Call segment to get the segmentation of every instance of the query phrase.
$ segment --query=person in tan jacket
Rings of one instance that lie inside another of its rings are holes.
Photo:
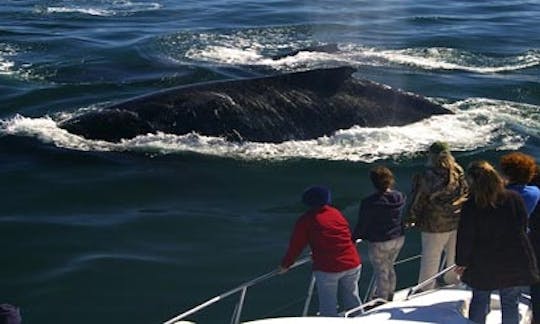
[[[445,263],[446,267],[453,265],[455,261],[456,232],[458,226],[461,206],[467,200],[468,188],[463,169],[455,160],[448,148],[448,144],[441,142],[434,142],[429,149],[428,159],[425,170],[413,178],[413,186],[410,207],[408,211],[408,223],[415,223],[421,232],[422,254],[418,283],[422,282],[436,274],[439,268],[443,250],[445,254]],[[458,283],[457,276],[452,272],[448,272],[444,278],[447,283]],[[427,285],[424,289],[431,289],[435,287],[435,281]]]

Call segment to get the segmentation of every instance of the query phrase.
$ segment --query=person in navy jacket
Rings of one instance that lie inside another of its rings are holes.
[[[286,272],[307,245],[311,248],[313,263],[313,271],[316,281],[319,300],[319,315],[324,316],[338,316],[337,308],[339,292],[343,310],[351,309],[360,305],[360,299],[358,293],[358,282],[361,271],[361,260],[351,234],[348,222],[339,210],[331,206],[331,193],[327,188],[320,186],[314,186],[305,190],[302,196],[302,202],[310,208],[296,221],[287,251],[279,267],[280,274]]]
[[[405,204],[405,195],[399,191],[392,189],[395,180],[391,170],[383,166],[376,166],[370,170],[370,177],[376,192],[362,200],[359,208],[358,221],[353,234],[354,238],[368,241],[369,258],[374,269],[375,281],[375,287],[370,298],[381,298],[387,300],[392,300],[396,285],[396,276],[394,264],[404,243],[404,225],[402,217],[402,211]]]

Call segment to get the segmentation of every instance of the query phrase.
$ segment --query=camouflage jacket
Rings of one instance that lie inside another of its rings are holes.
[[[408,223],[414,222],[419,229],[424,232],[447,232],[457,229],[459,220],[461,206],[466,201],[468,193],[468,188],[463,171],[459,166],[449,172],[444,169],[429,168],[413,178],[413,186],[410,205],[408,211]],[[455,180],[450,183],[451,176]]]

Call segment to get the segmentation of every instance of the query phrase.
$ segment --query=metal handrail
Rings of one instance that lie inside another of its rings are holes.
[[[371,294],[374,286],[376,277],[375,274],[372,274],[368,286],[364,295],[364,297],[363,302],[366,303],[370,297]],[[393,266],[395,266],[412,261],[421,258],[420,254],[416,255],[414,255],[414,256],[399,260],[393,263]]]
[[[368,302],[362,304],[354,308],[350,309],[345,312],[344,312],[343,316],[347,318],[348,317],[352,314],[353,314],[359,311],[362,313],[364,313],[366,307],[375,305],[378,303],[384,303],[388,302],[388,300],[381,298],[377,298],[372,300],[371,300]]]
[[[239,286],[219,295],[212,298],[192,308],[185,312],[180,314],[169,320],[168,320],[162,324],[172,324],[189,316],[221,300],[227,297],[239,292],[243,292],[241,296],[241,300],[239,303],[239,307],[234,317],[235,317],[234,323],[239,323],[241,313],[241,309],[243,302],[243,295],[245,298],[245,292],[247,288],[269,279],[279,274],[279,270],[275,270],[270,272],[253,279],[240,285]],[[307,256],[295,262],[289,269],[292,269],[298,267],[311,261],[311,256]]]
[[[185,318],[211,305],[216,303],[225,298],[240,292],[240,297],[232,317],[231,323],[236,324],[240,323],[240,319],[245,298],[248,288],[267,280],[280,274],[279,270],[275,270],[248,281],[226,292],[212,298],[186,311],[163,323],[164,324],[172,324]],[[435,280],[440,276],[453,269],[455,265],[447,268],[410,289],[407,298],[426,285],[433,280]],[[312,277],[303,309],[302,316],[307,316],[313,293],[315,286],[315,276]],[[311,254],[295,262],[289,269],[293,269],[301,266],[311,261]],[[394,266],[421,258],[421,255],[416,255],[408,258],[396,261]],[[344,314],[348,315],[359,310],[363,312],[363,308],[373,301],[361,305],[355,309],[349,310]],[[368,288],[367,295],[373,287],[375,277],[373,273]],[[357,245],[363,241],[359,239],[356,242]]]
[[[305,301],[303,310],[302,315],[302,317],[308,316],[307,315],[313,294],[314,289],[316,281],[315,276],[312,275],[312,278],[308,289],[308,293]]]
[[[457,265],[453,264],[434,275],[423,281],[419,283],[415,286],[410,288],[406,299],[408,299],[418,291],[432,282],[455,268],[456,266]]]

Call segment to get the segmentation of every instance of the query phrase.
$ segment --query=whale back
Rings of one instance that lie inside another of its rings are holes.
[[[126,101],[95,112],[79,116],[65,122],[60,126],[71,132],[90,138],[116,141],[138,135],[160,131],[173,134],[196,132],[202,135],[221,136],[233,140],[243,140],[278,143],[288,140],[305,140],[331,134],[339,129],[346,129],[355,125],[374,127],[407,124],[435,114],[450,113],[446,109],[420,96],[402,92],[371,81],[355,79],[352,74],[356,71],[349,66],[330,69],[320,69],[259,78],[223,81],[179,87]]]

